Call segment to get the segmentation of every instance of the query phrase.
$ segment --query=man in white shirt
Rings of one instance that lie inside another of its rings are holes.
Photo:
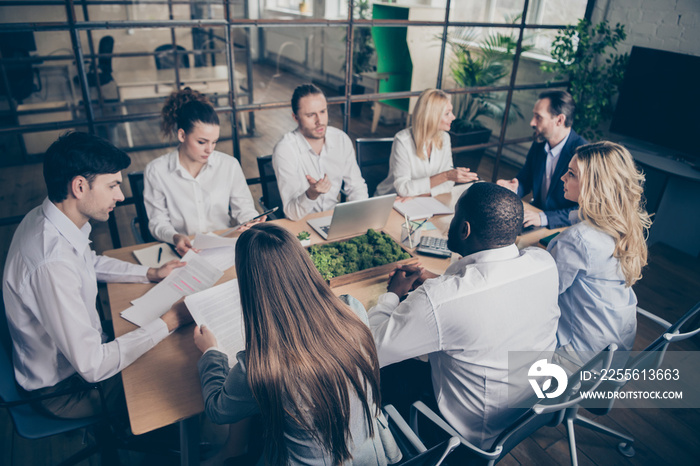
[[[131,160],[125,153],[96,136],[75,132],[60,137],[45,153],[44,174],[48,195],[42,204],[28,213],[18,227],[11,243],[4,272],[3,293],[10,333],[13,341],[13,359],[16,381],[24,390],[40,395],[51,394],[85,382],[93,383],[105,381],[103,388],[110,412],[126,410],[118,373],[180,326],[192,321],[186,308],[178,304],[154,322],[108,342],[96,309],[97,280],[112,282],[139,282],[160,281],[174,269],[185,264],[174,260],[157,269],[96,255],[89,247],[90,221],[106,221],[117,202],[124,199],[120,186],[122,179],[121,171],[129,166]],[[45,400],[41,405],[57,417],[74,418],[86,417],[103,412],[96,389]]]
[[[368,198],[367,187],[358,166],[352,142],[344,132],[328,125],[328,114],[326,98],[320,89],[311,83],[296,87],[291,101],[294,119],[298,124],[298,128],[284,135],[274,148],[272,159],[285,215],[289,219],[296,221],[310,213],[330,210],[337,204],[340,191],[343,187],[349,201]]]
[[[414,267],[405,267],[395,272],[389,281],[388,290],[369,313],[370,326],[375,339],[381,367],[428,354],[434,395],[441,414],[461,435],[478,446],[488,448],[500,433],[521,414],[522,410],[509,408],[509,388],[508,355],[510,351],[553,351],[556,346],[556,333],[559,316],[557,269],[551,256],[540,248],[530,248],[520,251],[514,243],[523,221],[522,201],[509,190],[491,183],[477,183],[465,192],[457,203],[455,216],[449,228],[448,247],[464,257],[452,264],[441,277]],[[415,370],[406,382],[395,382],[403,392],[417,383]],[[527,381],[514,392],[521,397],[533,394]],[[383,391],[383,402],[392,403],[391,394]],[[422,284],[409,294],[410,289],[424,280]]]
[[[530,124],[533,129],[535,139],[527,155],[525,164],[514,180],[498,180],[498,184],[511,190],[522,197],[532,191],[532,204],[543,212],[525,211],[524,226],[546,226],[553,228],[572,225],[569,216],[570,212],[578,208],[578,204],[564,198],[563,183],[561,179],[567,169],[577,147],[587,144],[586,140],[577,134],[572,128],[574,117],[575,105],[572,97],[567,91],[551,90],[541,93],[534,107]]]

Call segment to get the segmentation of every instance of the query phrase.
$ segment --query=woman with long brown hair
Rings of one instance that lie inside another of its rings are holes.
[[[403,130],[395,135],[391,150],[389,176],[377,186],[376,195],[395,193],[403,197],[426,195],[436,195],[450,191],[455,183],[465,183],[474,181],[478,178],[477,174],[464,167],[453,168],[453,160],[450,140],[448,132],[455,117],[452,111],[453,107],[448,96],[444,91],[436,89],[426,89],[420,96],[414,109],[412,127]]]
[[[386,464],[385,451],[378,432],[379,366],[374,342],[366,322],[366,313],[359,303],[351,309],[333,294],[296,238],[285,229],[273,224],[258,224],[241,234],[236,245],[236,265],[246,339],[245,350],[237,354],[238,361],[230,370],[226,355],[216,349],[216,340],[206,327],[195,327],[195,343],[204,353],[198,364],[207,414],[216,424],[233,423],[260,412],[265,426],[265,464],[348,464],[375,465]]]
[[[636,298],[632,285],[641,278],[641,271],[647,260],[646,233],[652,223],[642,203],[644,175],[637,170],[631,155],[622,145],[604,141],[579,147],[569,165],[569,169],[562,179],[564,183],[564,197],[579,204],[577,223],[563,232],[547,248],[556,260],[559,273],[559,303],[561,314],[557,336],[560,345],[570,352],[590,351],[597,353],[611,343],[616,343],[621,350],[631,351],[636,336]]]

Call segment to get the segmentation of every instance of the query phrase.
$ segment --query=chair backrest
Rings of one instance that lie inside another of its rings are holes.
[[[176,59],[178,64],[178,68],[190,68],[189,55],[185,54],[174,53],[174,51],[186,52],[185,48],[179,45],[167,44],[159,46],[155,49],[156,54],[154,56],[156,67],[158,69],[170,69],[175,68]]]
[[[106,35],[101,38],[99,43],[98,50],[98,54],[111,54],[114,49],[114,39],[111,35]],[[100,57],[98,60],[98,66],[100,73],[105,74],[111,75],[112,71],[112,57]]]
[[[142,171],[128,173],[128,177],[131,189],[137,216],[132,222],[132,229],[137,243],[146,243],[155,241],[149,230],[148,219],[147,213],[145,207],[143,194],[144,188],[144,177]]]
[[[260,201],[265,210],[278,207],[278,209],[274,215],[278,218],[284,218],[283,207],[272,162],[272,155],[258,156],[257,160],[259,175],[261,179],[262,197]]]
[[[358,138],[356,141],[356,152],[358,164],[362,175],[368,187],[369,196],[373,196],[377,186],[386,178],[389,172],[389,163],[393,141],[393,138]]]
[[[405,462],[401,463],[402,466],[440,466],[448,455],[459,446],[460,442],[457,437],[451,437],[414,457]]]

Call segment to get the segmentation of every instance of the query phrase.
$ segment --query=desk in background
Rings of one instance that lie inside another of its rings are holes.
[[[193,343],[193,326],[189,325],[176,331],[128,367],[122,371],[122,376],[132,430],[137,435],[177,422],[181,421],[182,464],[198,464],[198,420],[195,416],[203,412],[204,408],[196,364],[201,354]],[[129,284],[109,283],[107,287],[115,334],[119,336],[138,328],[120,317],[120,312],[130,306],[130,301],[144,294],[154,284]],[[337,295],[350,294],[360,300],[367,309],[374,305],[378,297],[386,291],[387,276],[378,276],[332,289]],[[273,221],[296,234],[302,231],[310,231],[312,244],[323,243],[323,239],[303,220],[295,222],[285,219]],[[427,256],[419,256],[422,266],[435,273],[443,273],[450,264],[450,260]],[[393,209],[384,230],[395,239],[399,238],[404,217]],[[544,228],[524,235],[518,239],[518,247],[534,246],[539,239],[551,234],[551,230]],[[452,216],[441,216],[430,219],[437,229],[423,233],[432,236],[446,236]],[[104,252],[105,255],[136,263],[132,252],[148,245],[138,245]],[[453,206],[469,184],[455,187],[451,194],[444,194],[436,197],[443,203]],[[219,283],[235,278],[235,271],[232,267],[225,273]],[[309,215],[307,218],[329,215],[328,211]]]

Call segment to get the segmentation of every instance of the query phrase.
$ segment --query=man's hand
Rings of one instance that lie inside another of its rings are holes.
[[[467,183],[475,181],[478,179],[478,175],[475,173],[470,171],[470,169],[465,167],[457,167],[446,172],[448,180],[457,183]]]
[[[166,324],[169,332],[171,332],[180,327],[191,323],[193,319],[184,302],[184,298],[182,298],[175,303],[174,303],[170,310],[167,311],[161,318]]]
[[[213,333],[205,326],[195,326],[194,333],[194,342],[198,349],[203,353],[208,349],[214,347],[218,345],[217,341]]]
[[[523,227],[535,226],[533,227],[541,226],[541,218],[539,212],[529,210],[525,209],[524,212],[524,222]]]
[[[189,237],[185,235],[179,234],[175,234],[173,237],[173,243],[177,252],[181,257],[185,255],[190,249],[197,253],[201,252],[198,249],[194,248]]]
[[[415,282],[420,278],[422,269],[414,266],[404,266],[393,271],[390,275],[389,283],[387,289],[388,292],[395,293],[399,298],[403,298],[408,292],[412,290]]]
[[[316,180],[312,177],[306,174],[306,178],[310,186],[309,187],[306,192],[307,197],[311,200],[316,200],[320,195],[328,192],[331,187],[331,183],[326,174],[324,176],[321,180]]]
[[[154,282],[159,282],[169,275],[174,269],[185,266],[187,262],[182,262],[177,259],[174,259],[157,268],[149,268],[147,272],[147,277],[149,281]]]
[[[258,223],[260,223],[266,221],[267,217],[267,215],[266,215],[259,218],[241,225],[238,227],[237,231],[238,231],[242,232],[247,230],[254,225]]]
[[[519,186],[519,182],[517,178],[513,178],[512,180],[507,180],[501,179],[496,182],[498,185],[506,188],[517,194],[517,191]]]

